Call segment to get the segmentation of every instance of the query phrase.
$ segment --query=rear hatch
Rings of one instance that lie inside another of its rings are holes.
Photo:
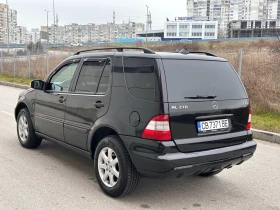
[[[249,101],[244,87],[235,71],[228,62],[204,60],[180,60],[162,59],[166,77],[168,99],[170,120],[170,126],[172,137],[180,151],[186,153],[213,149],[241,144],[247,141],[247,133],[246,126],[248,121],[249,111]]]

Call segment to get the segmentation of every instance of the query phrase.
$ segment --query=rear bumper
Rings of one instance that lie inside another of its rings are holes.
[[[180,176],[184,174],[189,175],[199,174],[199,173],[217,170],[230,167],[241,164],[252,157],[256,149],[257,145],[255,141],[248,141],[242,144],[233,146],[210,150],[190,153],[183,153],[179,152],[174,142],[156,142],[133,137],[121,136],[122,139],[126,146],[132,161],[136,168],[142,175],[150,177],[169,176]]]

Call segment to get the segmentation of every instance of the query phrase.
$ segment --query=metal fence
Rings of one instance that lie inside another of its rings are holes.
[[[1,51],[0,66],[0,73],[15,77],[38,78],[43,78],[51,72],[59,63],[72,54],[72,52],[68,51],[49,51],[41,49],[34,50],[22,49],[10,49],[9,54],[6,49]]]
[[[73,54],[70,49],[62,51],[52,50],[47,51],[43,49],[31,50],[17,48],[19,49],[10,49],[9,53],[5,50],[0,50],[0,73],[15,77],[38,78],[42,79],[46,77],[54,68],[66,58]],[[278,61],[279,53],[270,53],[266,52],[254,53],[244,52],[241,48],[238,52],[214,52],[218,56],[223,57],[230,61],[230,62],[237,71],[241,78],[245,64],[245,69],[250,69],[253,65],[257,73],[259,68],[263,68],[260,66],[266,65],[266,69],[274,63],[276,66],[279,62]]]

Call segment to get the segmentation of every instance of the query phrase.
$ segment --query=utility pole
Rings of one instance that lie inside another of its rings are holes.
[[[147,10],[147,16],[146,29],[146,44],[148,41],[148,29],[149,15],[149,8],[146,4]]]
[[[54,47],[55,45],[55,41],[56,37],[55,34],[56,30],[54,29],[56,29],[55,20],[55,5],[54,0],[53,1],[53,14],[54,24],[53,35]]]
[[[148,41],[148,30],[152,30],[152,25],[151,12],[149,12],[149,8],[146,4],[147,10],[147,21],[146,25],[147,23],[146,28],[146,44]]]
[[[51,11],[45,10],[46,13],[47,11],[47,35],[48,33],[47,40],[47,48],[49,45],[49,32],[48,19],[48,13]]]
[[[128,38],[133,38],[131,37],[130,36],[130,30],[131,32],[130,23],[131,22],[130,19],[129,17],[128,26]]]
[[[149,13],[149,30],[152,30],[152,18],[150,10]]]
[[[115,41],[115,11],[113,11],[113,27],[112,31],[113,29],[113,34],[112,41]]]
[[[56,34],[57,32],[56,36],[56,39],[59,44],[59,30],[58,29],[59,23],[58,12],[56,15],[56,22],[55,27],[57,27]]]
[[[9,11],[8,0],[6,0],[7,10],[7,45],[8,55],[10,50],[9,41],[10,43],[9,38]]]

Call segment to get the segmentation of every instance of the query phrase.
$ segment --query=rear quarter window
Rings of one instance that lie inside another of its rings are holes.
[[[160,100],[158,74],[157,66],[156,61],[155,59],[147,58],[142,58],[124,57],[123,61],[124,67],[124,72],[126,81],[127,89],[129,90],[130,94],[140,99],[151,101],[158,101]]]

